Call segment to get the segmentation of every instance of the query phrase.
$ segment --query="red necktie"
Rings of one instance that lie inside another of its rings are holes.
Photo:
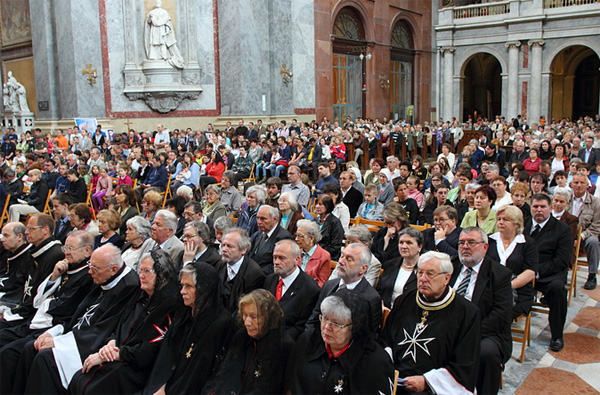
[[[277,285],[276,290],[275,296],[277,301],[278,301],[281,299],[282,293],[283,283],[282,279],[280,279]]]

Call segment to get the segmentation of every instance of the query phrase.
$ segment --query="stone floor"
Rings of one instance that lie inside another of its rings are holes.
[[[573,297],[568,313],[565,331],[565,348],[557,353],[549,351],[550,333],[546,314],[533,312],[531,323],[531,345],[527,347],[524,364],[518,361],[522,344],[513,343],[513,358],[506,364],[504,376],[504,389],[499,393],[524,395],[535,394],[600,394],[600,289],[585,291],[582,287],[587,277],[587,267],[579,270],[577,296]]]

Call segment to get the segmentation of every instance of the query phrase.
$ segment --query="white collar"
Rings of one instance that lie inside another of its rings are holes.
[[[285,289],[289,288],[293,283],[300,273],[300,270],[298,266],[295,266],[295,269],[291,274],[284,278],[279,277],[283,282]]]

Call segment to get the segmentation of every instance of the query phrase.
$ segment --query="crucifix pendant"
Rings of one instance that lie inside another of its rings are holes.
[[[194,345],[194,343],[192,343],[186,354],[186,358],[188,359],[192,357],[191,356],[193,351]]]
[[[421,319],[421,321],[417,326],[419,330],[422,330],[428,317],[428,311],[423,311]]]

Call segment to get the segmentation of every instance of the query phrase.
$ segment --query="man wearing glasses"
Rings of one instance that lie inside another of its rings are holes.
[[[28,221],[25,233],[28,242],[34,245],[29,250],[32,258],[23,290],[23,296],[20,304],[11,310],[4,312],[2,321],[0,319],[0,328],[17,325],[27,321],[34,315],[35,309],[33,305],[37,290],[42,281],[52,272],[57,262],[65,258],[61,248],[61,244],[53,236],[55,223],[52,217],[46,214],[39,213],[31,216]],[[0,332],[0,346],[2,343],[2,336]]]
[[[460,234],[458,244],[458,257],[453,260],[454,270],[450,283],[457,294],[472,302],[479,308],[481,319],[481,342],[479,364],[479,371],[476,384],[477,392],[481,394],[496,394],[499,389],[502,371],[502,365],[510,358],[512,350],[511,324],[512,308],[511,270],[485,256],[488,249],[488,238],[486,233],[478,227],[466,227]]]
[[[31,341],[24,345],[19,366],[24,362],[27,367],[24,372],[20,371],[16,374],[12,388],[12,393],[24,393],[27,385],[27,392],[38,393],[60,393],[65,390],[74,374],[83,367],[82,362],[90,354],[104,345],[107,337],[114,331],[124,309],[129,303],[134,302],[140,286],[138,275],[130,268],[123,263],[119,249],[108,243],[94,251],[89,260],[88,271],[94,284],[78,307],[68,323],[55,325],[36,338],[35,342]],[[68,255],[78,250],[72,244],[65,247]],[[3,350],[0,354],[0,364],[4,365]],[[29,372],[29,378],[25,377],[25,372]]]
[[[394,368],[403,374],[398,383],[406,391],[422,393],[453,394],[471,394],[474,390],[477,372],[476,368],[481,334],[481,324],[476,306],[456,294],[449,284],[454,270],[449,256],[445,253],[430,251],[420,256],[416,273],[418,289],[400,295],[396,300],[386,322],[381,338],[383,344],[393,360]]]

